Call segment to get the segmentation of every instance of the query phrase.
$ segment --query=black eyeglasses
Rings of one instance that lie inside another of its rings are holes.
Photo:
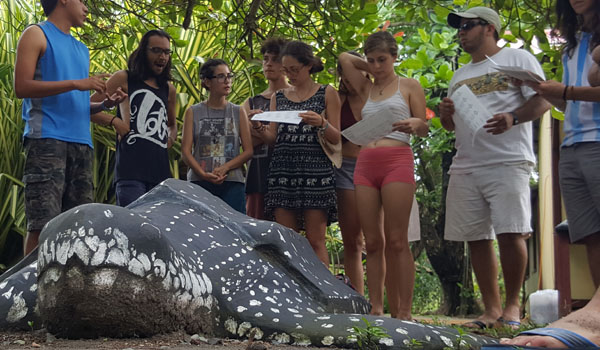
[[[475,26],[482,25],[488,25],[489,23],[485,21],[479,20],[481,21],[469,21],[464,23],[458,27],[458,30],[461,31],[468,31],[475,27]]]
[[[225,74],[219,74],[215,76],[209,77],[209,79],[216,79],[218,82],[223,83],[227,80],[233,81],[235,77],[235,73],[231,72],[233,73]]]
[[[149,47],[148,50],[153,53],[156,54],[165,54],[166,56],[170,56],[172,53],[173,52],[169,49],[165,49],[158,47]]]

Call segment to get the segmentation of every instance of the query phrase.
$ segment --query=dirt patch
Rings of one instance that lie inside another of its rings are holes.
[[[74,340],[66,339],[57,339],[44,330],[29,332],[0,332],[0,349],[14,350],[33,349],[52,349],[69,350],[92,349],[116,349],[127,350],[131,349],[182,350],[194,349],[199,350],[245,350],[249,347],[247,341],[213,339],[198,339],[182,332],[158,335],[148,338],[131,338],[117,339],[107,338]],[[275,345],[268,343],[254,342],[249,350],[260,350],[264,344],[267,350],[304,350],[308,348],[285,345]]]

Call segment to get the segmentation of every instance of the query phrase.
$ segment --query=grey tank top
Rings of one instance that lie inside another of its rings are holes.
[[[410,109],[399,89],[400,79],[398,79],[398,86],[396,92],[388,98],[380,101],[373,101],[371,98],[371,92],[369,92],[369,97],[362,109],[362,119],[367,119],[375,117],[383,110],[391,110],[393,114],[398,116],[398,120],[403,120],[411,118]],[[387,138],[397,140],[410,144],[411,134],[395,131],[385,136]]]
[[[192,106],[193,118],[193,144],[192,153],[195,159],[206,172],[211,172],[216,168],[236,157],[240,154],[240,123],[239,119],[240,111],[240,106],[228,101],[224,109],[212,109],[204,102]],[[229,171],[226,181],[244,182],[245,177],[243,173],[242,167]],[[188,180],[193,181],[199,181],[203,180],[190,168],[187,175]]]

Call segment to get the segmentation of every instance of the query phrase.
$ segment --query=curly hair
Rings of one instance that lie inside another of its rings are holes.
[[[170,35],[164,31],[155,29],[149,31],[144,34],[137,49],[133,51],[128,60],[128,72],[132,77],[144,81],[153,75],[152,71],[147,62],[147,54],[150,36],[158,36],[166,38],[170,41],[171,39]],[[172,80],[171,72],[172,62],[171,57],[169,57],[168,61],[160,75],[156,77],[157,83],[160,87]]]
[[[309,72],[311,74],[316,73],[322,71],[324,67],[323,63],[320,58],[314,56],[313,51],[311,46],[303,42],[299,41],[291,41],[286,44],[279,57],[290,56],[299,62],[304,65],[312,65],[312,66]]]
[[[275,37],[264,40],[262,43],[260,51],[261,55],[263,55],[267,53],[279,56],[282,50],[289,41],[289,40],[281,38]]]
[[[557,0],[556,6],[557,22],[555,28],[566,41],[564,46],[564,50],[571,58],[578,43],[577,34],[582,31],[590,31],[592,35],[590,46],[590,51],[600,43],[600,26],[596,25],[600,22],[600,1],[594,1],[593,10],[592,8],[594,19],[590,22],[595,24],[590,28],[584,28],[583,17],[577,14],[568,0]]]

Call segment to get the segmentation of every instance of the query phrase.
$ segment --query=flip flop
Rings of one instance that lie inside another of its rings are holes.
[[[596,345],[588,339],[574,332],[558,328],[540,328],[522,332],[518,335],[533,335],[548,336],[556,339],[562,342],[567,347],[562,349],[595,350],[600,349],[600,347]],[[550,348],[523,346],[508,344],[491,344],[482,346],[480,350],[495,350],[499,348],[506,349],[552,349]]]
[[[465,328],[478,329],[482,330],[493,327],[493,324],[487,324],[482,321],[478,320],[474,320],[463,324],[461,326]],[[474,327],[467,326],[471,324],[476,326]]]
[[[513,329],[513,330],[517,330],[521,325],[521,323],[520,321],[516,321],[506,320],[502,317],[498,318],[497,322],[504,326],[507,326]]]

